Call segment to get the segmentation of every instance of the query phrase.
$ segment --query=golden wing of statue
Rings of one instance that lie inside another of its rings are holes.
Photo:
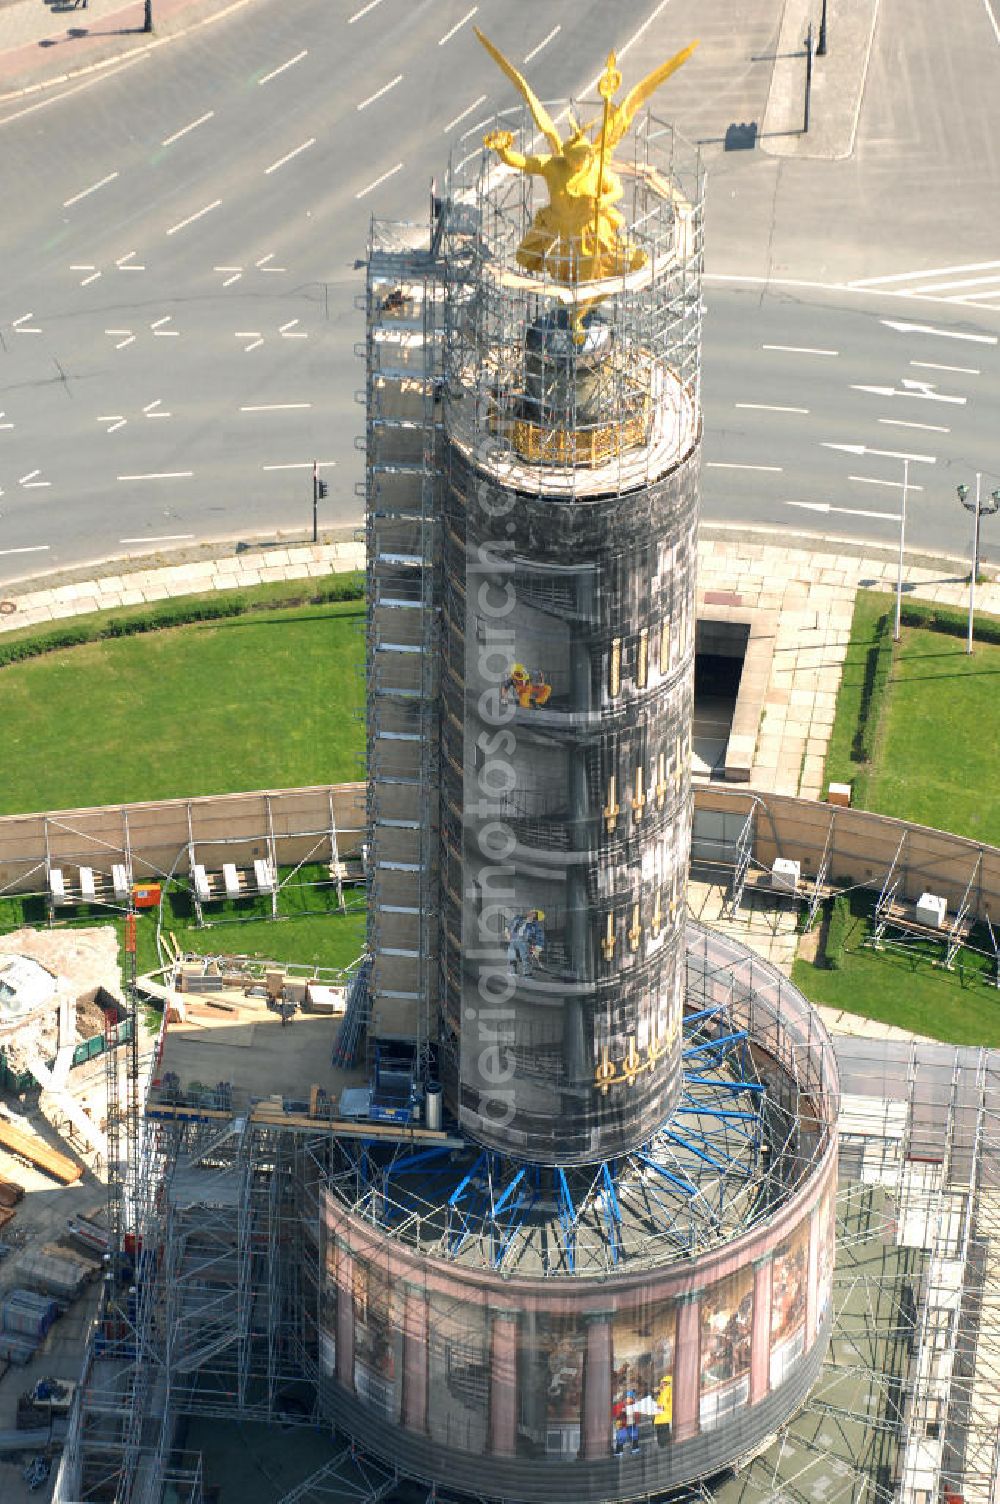
[[[525,99],[537,126],[556,154],[561,153],[563,143],[550,116],[544,106],[534,93],[522,75],[486,37],[478,28],[474,27],[475,34],[483,46]]]
[[[649,97],[690,57],[699,45],[699,39],[695,41],[653,71],[631,89],[620,104],[611,108],[606,137],[609,148],[615,146],[627,133],[636,114]]]

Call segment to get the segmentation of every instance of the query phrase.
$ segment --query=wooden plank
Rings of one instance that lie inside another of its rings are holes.
[[[0,1145],[32,1164],[54,1179],[64,1184],[73,1184],[82,1177],[82,1167],[66,1156],[48,1147],[41,1139],[23,1132],[7,1121],[0,1120]]]

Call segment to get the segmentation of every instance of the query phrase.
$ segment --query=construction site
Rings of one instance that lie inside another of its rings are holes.
[[[836,1035],[784,972],[755,949],[783,915],[812,924],[831,895],[862,888],[874,896],[877,937],[935,936],[946,967],[1000,905],[1000,850],[879,816],[711,783],[692,788],[704,180],[697,153],[645,110],[615,164],[622,179],[612,217],[600,161],[585,229],[553,230],[513,147],[539,126],[557,152],[583,149],[530,104],[498,117],[486,147],[456,161],[427,226],[373,224],[366,278],[367,783],[0,821],[0,891],[41,900],[48,918],[103,902],[121,924],[124,962],[83,1103],[66,1089],[78,1040],[66,989],[47,983],[41,939],[10,947],[41,967],[8,984],[19,1065],[65,1100],[81,1146],[62,1174],[87,1192],[64,1246],[94,1251],[79,1294],[32,1313],[38,1339],[20,1389],[47,1371],[73,1387],[24,1400],[39,1480],[11,1469],[3,1500],[44,1487],[59,1504],[462,1504],[570,1504],[682,1500],[747,1504],[995,1504],[1000,1463],[1000,1054],[871,1032]],[[341,972],[249,961],[235,944],[198,957],[171,937],[167,894],[180,884],[200,924],[251,893],[280,918],[283,892],[317,866],[333,912],[363,894],[368,922],[363,956]],[[79,1322],[60,1374],[50,1366],[59,1305]],[[138,966],[137,908],[154,914],[158,967]],[[688,879],[717,894],[718,924],[692,917]],[[58,1019],[33,1035],[35,1010]]]

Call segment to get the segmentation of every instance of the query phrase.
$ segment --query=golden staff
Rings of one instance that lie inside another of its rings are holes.
[[[603,114],[601,130],[599,165],[595,197],[595,215],[593,231],[594,247],[593,253],[595,273],[599,271],[599,231],[603,185],[603,174],[606,160],[607,134],[611,101],[622,82],[622,74],[617,70],[615,52],[610,51],[604,72],[598,84],[598,90],[603,100]]]

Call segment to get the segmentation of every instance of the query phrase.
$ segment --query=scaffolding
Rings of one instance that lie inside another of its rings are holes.
[[[443,367],[444,266],[431,251],[416,249],[402,227],[372,223],[365,304],[367,336],[363,351],[366,361],[366,544],[367,562],[366,725],[368,788],[367,819],[369,1002],[373,1036],[415,1041],[417,1083],[425,1082],[430,1068],[430,1020],[436,1016],[437,935],[438,633],[439,608],[441,375]]]

